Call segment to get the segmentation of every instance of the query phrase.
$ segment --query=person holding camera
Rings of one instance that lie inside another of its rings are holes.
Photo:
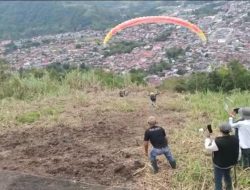
[[[242,159],[242,165],[244,169],[250,167],[250,108],[240,108],[238,109],[236,108],[229,118],[229,122],[230,126],[236,130],[236,134],[238,135],[240,148],[241,149]],[[237,114],[241,115],[241,119],[235,122],[233,122],[233,117]]]
[[[209,134],[208,132],[205,141],[205,149],[210,152],[212,153],[212,157],[214,169],[215,189],[216,190],[222,190],[222,180],[224,177],[224,181],[226,186],[226,190],[231,190],[233,189],[231,176],[231,168],[237,163],[239,151],[239,142],[238,138],[233,135],[230,135],[231,129],[231,125],[230,127],[229,123],[224,123],[219,126],[220,132],[221,132],[221,136],[216,137],[215,139],[211,138],[212,131],[211,126],[212,125],[208,125]]]
[[[229,115],[229,116],[234,118],[238,113],[238,112],[240,108],[234,108],[233,110]],[[238,128],[234,128],[235,135],[238,139],[239,137],[238,132]],[[236,121],[233,122],[243,121],[244,120],[242,117]]]

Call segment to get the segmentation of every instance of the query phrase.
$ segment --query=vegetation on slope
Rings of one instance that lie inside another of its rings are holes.
[[[131,135],[143,135],[143,128],[138,127],[149,114],[156,114],[162,125],[167,125],[169,140],[172,151],[177,160],[178,168],[174,171],[167,168],[165,158],[161,158],[160,166],[162,170],[156,175],[151,174],[149,168],[140,173],[141,177],[133,177],[137,180],[144,180],[145,187],[153,189],[160,189],[163,185],[167,185],[177,189],[184,189],[188,190],[197,189],[212,189],[213,176],[211,156],[206,156],[203,151],[203,135],[197,130],[207,124],[211,123],[216,134],[218,133],[218,126],[220,122],[228,120],[228,116],[224,109],[225,98],[231,99],[229,106],[230,109],[241,106],[246,106],[250,103],[248,91],[240,92],[235,91],[230,94],[225,94],[222,92],[213,92],[209,91],[197,92],[193,94],[163,93],[159,96],[159,107],[154,111],[148,110],[147,105],[148,96],[144,96],[148,89],[144,88],[144,95],[141,93],[134,96],[132,95],[121,99],[118,95],[114,95],[115,89],[121,87],[130,87],[134,84],[132,79],[139,81],[138,76],[144,77],[140,71],[132,71],[132,75],[124,76],[116,75],[98,70],[74,68],[65,65],[55,64],[46,69],[34,69],[17,72],[10,71],[5,63],[1,61],[0,68],[1,76],[0,80],[1,100],[0,118],[2,127],[11,126],[21,126],[25,124],[36,125],[40,122],[40,125],[47,126],[53,122],[61,122],[68,118],[69,125],[75,125],[75,121],[81,120],[86,110],[91,110],[92,117],[100,116],[104,113],[108,113],[111,119],[114,113],[119,113],[121,117],[129,113],[135,116],[130,118],[132,128],[138,130],[138,133]],[[238,187],[244,189],[248,187],[250,182],[249,175],[249,171],[237,167],[238,181]],[[138,144],[136,147],[129,147],[138,153]],[[93,89],[91,94],[86,93],[91,89]],[[123,120],[119,118],[119,122],[114,124],[117,125]],[[134,158],[132,153],[129,158]],[[72,110],[69,113],[69,106]],[[95,87],[98,87],[95,93]],[[26,135],[29,133],[20,133]],[[105,127],[112,127],[108,125]],[[70,143],[71,141],[64,142]]]
[[[249,92],[235,92],[230,95],[213,92],[189,94],[167,93],[162,93],[158,100],[159,106],[154,112],[148,110],[147,103],[147,97],[142,95],[147,93],[146,92],[133,95],[121,99],[108,89],[89,94],[81,90],[72,89],[70,93],[63,93],[53,97],[35,97],[33,101],[9,99],[5,99],[1,100],[1,126],[11,126],[20,127],[26,124],[34,125],[33,130],[39,125],[46,126],[49,130],[54,132],[54,128],[49,128],[49,123],[61,123],[65,121],[70,127],[70,131],[75,130],[76,121],[80,122],[83,118],[87,119],[89,115],[88,109],[92,116],[88,123],[96,116],[99,122],[102,115],[113,122],[114,112],[120,117],[116,123],[113,123],[113,127],[124,121],[129,128],[136,129],[137,133],[129,134],[129,136],[134,136],[139,140],[143,134],[143,129],[146,119],[149,114],[155,114],[157,115],[161,125],[167,129],[170,146],[174,155],[177,160],[177,169],[173,171],[168,166],[164,157],[159,157],[159,165],[161,169],[159,173],[155,175],[151,173],[149,166],[137,175],[133,177],[134,183],[141,181],[145,188],[154,189],[159,189],[163,187],[167,187],[171,189],[183,189],[187,190],[202,189],[213,190],[213,172],[211,155],[206,156],[203,151],[203,145],[204,135],[197,130],[211,123],[216,134],[218,134],[218,124],[226,120],[228,116],[224,110],[224,100],[226,96],[232,100],[230,108],[241,106],[249,105]],[[250,181],[249,176],[249,171],[237,167],[238,185],[238,189],[246,189],[249,185]],[[130,159],[137,158],[138,154],[143,154],[139,145],[127,147],[123,147],[119,149],[122,153],[127,151]],[[63,146],[69,146],[78,141],[65,141]],[[131,112],[131,117],[126,122],[121,119]],[[25,134],[27,139],[31,139],[28,132],[18,133]],[[46,160],[54,159],[51,155],[47,155]],[[57,175],[61,176],[66,175],[58,170]],[[38,151],[45,146],[39,146],[35,148]],[[66,130],[65,126],[56,128],[62,129]],[[57,135],[53,135],[53,140],[57,139]],[[110,130],[111,125],[105,125]],[[55,162],[50,162],[52,168]],[[26,144],[19,144],[25,148]],[[79,167],[79,172],[82,172],[81,167]],[[146,161],[146,157],[140,156]],[[97,122],[92,120],[93,125]],[[121,139],[126,142],[127,138]],[[125,133],[123,127],[122,133]],[[25,150],[31,148],[28,146]],[[68,153],[74,153],[72,150]]]
[[[199,128],[205,128],[207,124],[212,124],[215,135],[219,135],[219,124],[228,121],[228,115],[224,109],[224,105],[227,99],[232,100],[227,103],[231,110],[236,107],[246,106],[250,106],[249,96],[249,92],[245,91],[246,92],[234,92],[229,95],[229,94],[214,92],[197,92],[194,94],[184,94],[178,97],[178,102],[172,103],[174,104],[187,114],[185,125],[184,129],[176,129],[171,139],[174,143],[174,148],[176,152],[179,163],[179,170],[175,173],[174,182],[176,189],[184,189],[188,190],[197,189],[205,189],[209,190],[214,188],[212,159],[211,155],[205,155],[203,146],[204,134],[199,132]],[[242,176],[237,178],[238,182],[238,189],[247,189],[250,183],[249,172],[237,166],[237,176]],[[234,182],[234,175],[232,170],[232,179]]]
[[[238,89],[241,91],[250,90],[250,85],[248,81],[250,80],[250,71],[245,68],[239,61],[234,60],[230,62],[225,66],[217,68],[210,72],[198,72],[194,73],[189,76],[165,81],[165,82],[162,86],[162,88],[169,86],[169,82],[176,91],[181,92],[185,91],[190,92],[194,92],[199,91],[204,92],[208,91],[221,92],[219,91],[225,92],[229,92]]]
[[[119,88],[123,88],[130,85],[144,85],[145,83],[143,79],[145,76],[142,72],[135,70],[131,71],[131,73],[124,75],[115,74],[111,72],[106,72],[102,70],[94,69],[90,69],[85,66],[80,66],[79,68],[65,64],[55,63],[51,65],[45,69],[37,69],[33,68],[28,70],[11,71],[8,64],[3,61],[0,61],[0,75],[1,73],[0,82],[0,99],[11,97],[18,99],[27,100],[35,98],[38,96],[47,96],[52,94],[65,93],[69,92],[73,89],[77,90],[86,89],[92,87],[111,88],[109,89]]]
[[[135,85],[145,85],[144,78],[149,74],[158,73],[165,69],[169,69],[172,67],[168,62],[162,61],[158,64],[152,65],[148,71],[138,70],[132,70],[127,74],[117,74],[97,69],[91,69],[84,64],[83,64],[78,67],[66,64],[55,63],[50,65],[45,69],[37,69],[33,68],[27,70],[11,71],[8,64],[2,60],[0,62],[0,88],[1,86],[0,95],[0,99],[8,97],[14,97],[18,99],[28,99],[40,95],[54,94],[60,92],[61,90],[65,92],[70,89],[82,89],[94,86],[102,86],[106,88],[123,88],[132,84]],[[197,91],[205,92],[209,91],[220,92],[230,92],[236,89],[243,91],[250,90],[250,85],[248,81],[250,80],[250,71],[244,68],[244,66],[237,61],[232,61],[226,66],[214,69],[212,72],[207,73],[203,72],[199,73],[194,73],[189,76],[185,76],[166,80],[159,88],[164,90],[169,89],[173,89],[178,92],[184,92],[184,91],[193,93]]]

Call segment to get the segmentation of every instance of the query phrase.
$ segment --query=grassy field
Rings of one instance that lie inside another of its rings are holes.
[[[211,155],[206,155],[204,151],[204,134],[198,132],[199,128],[205,128],[207,124],[212,124],[215,134],[218,134],[218,125],[228,120],[227,110],[231,110],[236,107],[250,106],[249,92],[241,92],[235,91],[227,94],[210,92],[202,93],[198,92],[193,94],[166,91],[164,86],[160,89],[161,93],[158,99],[158,106],[155,110],[149,106],[148,93],[155,87],[143,86],[141,77],[137,78],[132,75],[121,76],[94,70],[81,72],[74,70],[65,74],[64,79],[58,74],[56,79],[53,72],[41,72],[27,73],[25,77],[20,77],[17,73],[8,79],[8,71],[2,78],[0,97],[0,118],[1,134],[6,135],[11,142],[8,131],[22,130],[31,127],[35,129],[51,127],[57,135],[55,126],[65,124],[78,128],[84,126],[93,126],[106,125],[108,135],[110,131],[115,131],[103,145],[112,149],[112,145],[120,143],[119,152],[125,152],[129,149],[134,154],[130,157],[148,163],[147,159],[141,156],[142,152],[138,152],[138,144],[142,144],[142,138],[146,125],[148,115],[156,115],[160,124],[165,127],[168,134],[171,148],[177,160],[178,169],[173,171],[169,168],[161,171],[156,175],[151,174],[149,167],[145,167],[143,171],[131,177],[129,183],[136,183],[140,189],[184,189],[188,190],[199,189],[208,190],[213,188],[213,174]],[[238,189],[249,189],[250,182],[249,171],[237,167]],[[116,129],[121,137],[128,135],[129,139],[122,139],[114,143],[112,139],[116,137]],[[121,88],[125,89],[129,92],[128,96],[122,98],[118,95]],[[119,179],[114,181],[109,185],[123,185],[127,183]],[[98,131],[89,131],[91,135],[98,136]],[[161,167],[165,161],[161,156],[159,161]],[[112,153],[107,153],[107,157],[114,159]],[[75,138],[89,138],[80,135]],[[29,172],[35,169],[29,165]],[[125,142],[130,147],[122,147]],[[133,145],[133,139],[136,139],[136,145]],[[37,146],[37,150],[46,145]],[[58,176],[65,176],[59,171]],[[25,150],[30,148],[23,144]],[[32,163],[36,158],[30,157]],[[36,135],[34,130],[30,136]],[[99,148],[99,140],[95,146]],[[67,128],[67,134],[72,132]],[[141,86],[135,85],[139,81]],[[48,160],[52,159],[48,153]],[[73,174],[66,177],[75,177]],[[36,141],[35,136],[31,142]],[[19,138],[19,132],[15,132]],[[85,173],[85,169],[79,172]],[[3,151],[7,147],[2,147]],[[76,154],[72,150],[72,155]],[[20,166],[21,170],[25,166]]]
[[[121,117],[127,113],[137,114],[143,111],[145,115],[141,118],[135,118],[138,122],[153,114],[159,118],[160,123],[166,127],[170,141],[170,145],[177,160],[178,169],[174,171],[170,169],[163,171],[155,175],[151,174],[149,167],[142,174],[135,176],[136,180],[144,183],[143,187],[146,189],[184,189],[188,190],[199,189],[213,189],[213,172],[212,168],[211,155],[206,155],[204,151],[204,135],[198,131],[199,128],[204,127],[208,124],[212,124],[215,134],[218,134],[218,126],[220,123],[228,120],[228,116],[225,110],[226,104],[230,110],[235,107],[249,105],[249,92],[235,92],[231,94],[215,93],[210,92],[206,93],[185,94],[181,94],[170,92],[163,92],[159,98],[158,106],[155,110],[145,109],[145,103],[147,106],[147,92],[151,89],[139,88],[133,88],[130,95],[124,99],[119,98],[117,90],[98,90],[96,95],[95,89],[83,90],[72,90],[64,95],[60,94],[55,94],[48,97],[39,96],[32,101],[22,100],[17,100],[13,98],[2,99],[0,112],[1,118],[2,133],[4,133],[4,128],[21,128],[28,125],[36,126],[50,126],[68,118],[72,118],[67,123],[73,122],[72,117],[73,112],[71,109],[77,107],[86,107],[93,110],[96,116],[101,115],[108,112],[111,119],[114,112],[119,113]],[[249,189],[250,179],[249,170],[243,170],[237,166],[238,185],[238,189]],[[160,157],[160,168],[164,160],[164,158]]]
[[[245,106],[249,106],[249,93],[247,92],[242,93],[236,92],[231,94],[215,93],[208,92],[208,93],[185,94],[179,99],[185,110],[188,118],[187,119],[186,127],[174,134],[175,141],[182,141],[173,145],[177,153],[180,169],[175,175],[175,184],[176,189],[212,189],[213,180],[211,159],[211,155],[205,156],[203,145],[203,134],[197,131],[200,127],[205,128],[207,124],[212,124],[215,134],[219,134],[218,126],[220,123],[228,121],[228,115],[226,111],[227,105],[229,110],[231,110],[236,107]],[[245,171],[237,167],[238,185],[238,189],[249,189],[250,179],[249,170]]]

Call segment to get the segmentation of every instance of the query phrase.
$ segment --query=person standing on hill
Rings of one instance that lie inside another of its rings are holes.
[[[119,91],[119,96],[122,97],[126,96],[126,91],[123,89]]]
[[[230,117],[234,117],[238,114],[239,114],[239,109],[241,108],[234,108],[233,110],[229,115]],[[238,128],[233,128],[235,129],[234,133],[235,131],[235,135],[238,139],[239,137],[238,132]],[[240,114],[241,118],[238,120],[234,122],[242,121],[245,119],[242,118],[242,114],[241,116]]]
[[[165,130],[161,127],[157,125],[156,119],[154,116],[150,116],[148,119],[148,123],[149,127],[145,132],[144,137],[144,143],[145,155],[148,156],[148,152],[149,140],[152,145],[153,146],[149,156],[154,173],[157,173],[159,168],[158,169],[156,157],[159,155],[160,155],[164,154],[173,169],[177,168],[176,167],[176,162],[169,148],[168,143],[168,139],[167,141]]]
[[[233,122],[233,117],[229,117],[229,123],[231,127],[236,129],[237,132],[238,130],[238,135],[239,141],[242,157],[242,165],[244,169],[250,167],[250,108],[240,108],[238,111],[238,112],[242,119],[236,122]],[[232,113],[231,116],[234,116]]]
[[[231,129],[231,125],[230,127],[229,123],[225,123],[219,126],[222,136],[212,139],[210,133],[207,133],[205,141],[205,149],[208,151],[213,153],[212,160],[213,160],[214,170],[215,186],[215,190],[222,190],[222,178],[224,178],[225,183],[226,187],[226,190],[231,190],[233,189],[231,176],[230,171],[231,173],[231,168],[237,163],[239,151],[239,142],[238,138],[234,135],[230,135]]]
[[[156,99],[157,95],[161,94],[159,92],[155,93],[154,92],[150,92],[149,96],[151,101],[152,106],[155,107],[156,105]]]

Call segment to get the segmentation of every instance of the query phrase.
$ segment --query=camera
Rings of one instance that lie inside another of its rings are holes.
[[[213,133],[212,127],[210,123],[208,126],[207,124],[207,129],[209,133]]]
[[[237,114],[238,114],[239,108],[235,108],[235,109],[232,110]]]

